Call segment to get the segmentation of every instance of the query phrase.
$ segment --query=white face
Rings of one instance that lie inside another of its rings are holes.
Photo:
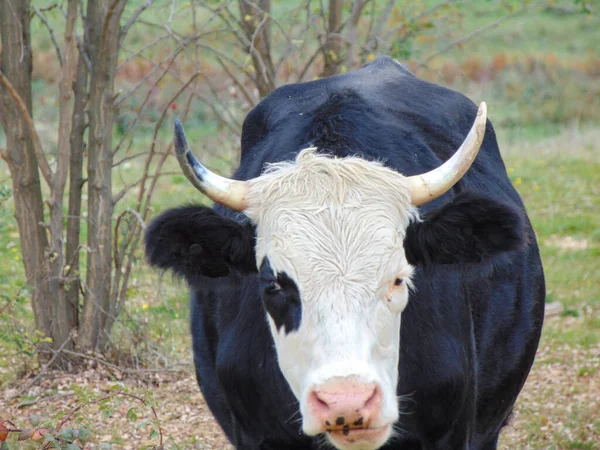
[[[407,263],[403,248],[403,240],[408,222],[416,217],[401,175],[374,163],[356,159],[335,160],[303,151],[296,162],[277,165],[265,175],[254,180],[247,213],[257,226],[257,261],[261,269],[261,278],[270,288],[267,315],[276,346],[280,368],[300,404],[303,431],[310,436],[326,432],[331,444],[341,449],[376,449],[386,442],[399,415],[396,395],[401,317],[408,300],[412,267]],[[294,311],[299,312],[299,323],[290,320],[288,305],[292,297],[300,300]]]

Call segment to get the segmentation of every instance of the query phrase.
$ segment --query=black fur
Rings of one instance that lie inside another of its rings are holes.
[[[414,223],[407,231],[405,245],[408,258],[416,267],[410,299],[402,317],[398,394],[405,397],[397,427],[401,432],[384,449],[493,449],[532,365],[542,329],[545,291],[543,272],[538,247],[521,200],[506,174],[492,124],[488,121],[482,147],[470,170],[447,194],[419,208],[423,223]],[[226,434],[238,449],[322,449],[322,437],[312,438],[301,434],[297,402],[280,371],[265,312],[281,307],[279,296],[272,306],[264,298],[265,282],[254,266],[254,233],[244,216],[217,205],[214,213],[203,207],[189,207],[166,212],[150,225],[145,239],[150,263],[184,276],[192,288],[191,324],[196,372],[205,400]],[[243,125],[241,163],[233,178],[243,180],[259,176],[266,163],[293,159],[301,149],[314,144],[323,152],[337,156],[356,155],[381,162],[406,176],[427,172],[450,158],[468,133],[478,108],[460,93],[420,80],[390,58],[380,58],[359,70],[342,75],[279,88],[262,100],[248,115]],[[294,328],[295,323],[282,313],[277,325]]]
[[[414,265],[476,263],[488,260],[498,253],[520,250],[527,241],[522,212],[513,205],[499,201],[491,196],[475,192],[466,191],[459,194],[443,206],[426,214],[421,222],[413,222],[407,230],[405,241],[405,249],[408,262]]]
[[[146,251],[150,264],[164,270],[170,270],[192,282],[200,275],[214,278],[227,276],[233,268],[244,273],[256,272],[256,266],[254,252],[254,228],[249,224],[240,224],[233,220],[222,216],[205,206],[193,205],[169,210],[152,221],[145,234]]]
[[[277,329],[283,327],[286,334],[297,330],[300,325],[302,314],[302,309],[300,295],[297,285],[285,272],[281,272],[275,275],[268,259],[266,257],[260,268],[260,289],[264,307],[274,321]]]

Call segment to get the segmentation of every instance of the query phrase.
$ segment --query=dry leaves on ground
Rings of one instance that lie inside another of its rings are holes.
[[[543,340],[535,364],[517,404],[512,420],[501,436],[499,449],[575,448],[600,449],[600,346],[589,347],[561,345]],[[9,419],[19,426],[27,426],[30,415],[37,414],[44,420],[60,412],[67,415],[77,404],[76,386],[96,396],[106,395],[121,386],[155,406],[167,448],[172,441],[184,449],[232,449],[215,422],[199,390],[190,367],[178,373],[162,373],[131,375],[116,383],[114,373],[99,367],[79,374],[48,372],[37,385],[29,389],[26,397],[9,399],[21,386],[13,386],[4,392],[6,398],[0,399],[0,419]],[[104,417],[98,404],[85,407],[75,418],[88,423],[96,442],[112,442],[114,449],[138,449],[146,445],[158,444],[157,438],[149,439],[147,427],[136,430],[136,425],[152,417],[149,407],[126,398],[119,398],[109,416]],[[570,317],[562,318],[551,318],[545,326],[566,329],[577,326],[578,319]],[[126,419],[130,407],[136,407],[137,422]],[[29,379],[22,379],[20,384],[25,387]]]

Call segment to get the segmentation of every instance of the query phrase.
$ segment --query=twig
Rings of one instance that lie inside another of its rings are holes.
[[[257,103],[253,99],[250,94],[245,87],[229,69],[224,62],[218,55],[216,58],[222,68],[230,78],[233,82],[240,90],[245,99],[246,99],[251,107]]]
[[[306,24],[300,32],[293,38],[288,41],[288,45],[285,51],[282,52],[278,62],[275,65],[274,73],[278,73],[281,66],[287,59],[293,50],[296,42],[301,40],[304,44],[306,34],[310,26],[309,19],[307,18]],[[304,9],[304,4],[297,8],[300,9]],[[305,2],[308,4],[311,2]]]
[[[427,67],[427,63],[433,59],[449,50],[455,46],[463,44],[488,31],[497,27],[506,21],[511,19],[529,9],[529,5],[499,19],[484,27],[477,30],[466,36],[451,42],[440,50],[425,58],[425,60],[418,62],[418,67]]]
[[[41,144],[31,116],[22,98],[0,69],[0,81],[5,87],[15,102],[17,107],[21,113],[23,120],[26,122],[34,148],[40,170],[44,178],[51,188],[53,184],[53,174],[45,155],[43,152]]]
[[[94,361],[107,367],[119,372],[130,374],[138,374],[169,373],[179,373],[186,372],[186,369],[165,368],[159,369],[133,369],[120,367],[105,360],[101,358],[77,352],[70,350],[64,349],[63,353],[80,358],[89,360]]]
[[[142,183],[142,178],[128,184],[118,193],[113,197],[113,203],[115,204],[119,202],[124,196],[128,192],[133,188],[137,186]],[[179,175],[182,173],[179,171],[166,171],[168,172],[163,172],[159,174],[160,177],[165,176],[175,175]],[[167,156],[167,154],[163,152],[156,152],[155,155],[163,155]],[[147,154],[147,152],[144,153]]]
[[[126,23],[122,28],[120,35],[119,42],[122,43],[129,31],[132,26],[145,9],[149,8],[154,2],[154,0],[147,0],[142,4],[138,8],[132,15]]]
[[[57,434],[63,426],[72,418],[75,413],[84,407],[93,404],[99,403],[108,399],[113,396],[119,395],[122,391],[118,391],[106,395],[96,400],[92,401],[88,403],[83,403],[74,408],[60,423],[56,429]]]
[[[59,4],[57,3],[55,3],[48,6],[40,8],[41,13],[42,12],[46,12],[51,10],[57,7],[59,7]]]
[[[321,41],[315,52],[311,55],[297,79],[296,82],[302,82],[313,62],[319,54],[324,52],[327,41],[321,44]],[[328,30],[326,33],[327,36],[335,35],[343,39],[344,39],[344,36],[340,34],[352,18],[352,15],[337,26],[336,29],[330,32]]]
[[[40,378],[44,375],[54,362],[61,353],[66,345],[70,342],[73,336],[70,333],[69,336],[54,353],[51,359],[42,367],[40,371],[33,380],[32,380],[20,390],[17,396],[21,396],[34,385],[35,385]]]
[[[49,31],[50,37],[54,45],[56,50],[59,63],[62,68],[63,65],[63,60],[61,51],[53,29],[49,23],[46,18],[38,8],[34,5],[31,6],[35,13],[40,19]]]
[[[389,0],[379,18],[376,25],[374,26],[374,30],[369,29],[369,31],[366,38],[371,37],[364,47],[367,54],[372,52],[376,48],[376,44],[378,37],[386,22],[389,20],[393,6],[394,6],[395,0]],[[372,22],[370,26],[371,28]]]
[[[408,22],[414,22],[420,19],[433,13],[437,10],[443,7],[456,2],[459,0],[446,0],[437,4],[410,18]],[[386,40],[390,35],[399,31],[403,29],[408,25],[404,22],[399,25],[387,31],[384,36],[383,40]],[[375,34],[378,35],[378,33]]]
[[[118,161],[112,164],[113,168],[117,167],[123,163],[125,162],[136,158],[147,154],[148,152],[146,151],[142,151],[144,152],[139,152],[135,154],[124,157]]]
[[[157,38],[151,42],[143,46],[139,49],[137,51],[133,52],[118,65],[115,72],[118,72],[123,66],[149,48],[150,48],[171,36],[168,33]],[[124,49],[123,45],[121,45],[121,49]]]
[[[136,396],[136,395],[120,391],[119,394],[123,396],[131,398],[139,401],[145,406],[150,408],[152,412],[158,428],[159,436],[159,448],[163,448],[163,437],[162,430],[160,425],[160,421],[156,412],[155,408],[140,397]]]

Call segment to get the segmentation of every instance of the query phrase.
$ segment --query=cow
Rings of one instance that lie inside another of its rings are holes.
[[[353,72],[277,88],[249,112],[242,126],[240,166],[230,180],[215,174],[194,157],[180,122],[176,121],[174,142],[178,163],[192,184],[217,204],[214,208],[198,205],[180,206],[162,213],[149,224],[144,239],[149,264],[185,279],[191,289],[191,329],[196,377],[209,408],[231,443],[238,449],[313,449],[331,446],[342,450],[407,449],[494,449],[532,366],[540,337],[544,313],[545,283],[537,242],[523,204],[508,177],[484,103],[479,108],[462,94],[420,79],[394,60],[383,56]]]

